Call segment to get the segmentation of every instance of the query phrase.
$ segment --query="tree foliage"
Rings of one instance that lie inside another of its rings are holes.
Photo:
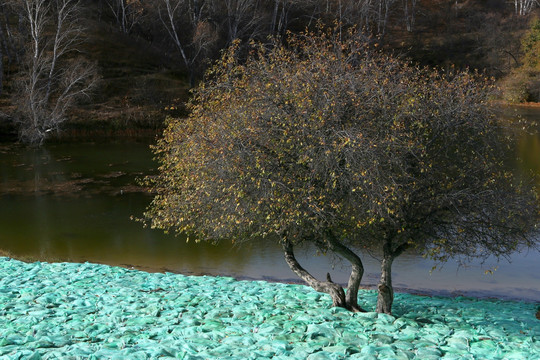
[[[521,245],[534,246],[534,241],[526,234],[535,226],[538,210],[532,182],[518,179],[504,166],[504,160],[513,145],[512,133],[504,130],[487,105],[491,87],[486,80],[474,74],[459,72],[444,75],[431,69],[414,67],[396,58],[371,49],[359,33],[352,31],[345,37],[340,31],[322,31],[289,36],[283,45],[276,41],[271,47],[253,44],[251,52],[241,61],[238,44],[230,48],[208,73],[208,80],[195,90],[188,119],[169,119],[167,129],[155,149],[161,164],[159,176],[147,179],[156,196],[145,215],[151,226],[189,234],[200,240],[219,241],[232,238],[235,242],[264,239],[279,241],[283,246],[286,260],[292,270],[317,289],[331,294],[335,305],[357,310],[357,289],[364,270],[355,250],[368,245],[383,254],[378,311],[390,313],[393,296],[390,264],[406,249],[414,247],[440,260],[456,255],[471,257],[504,256]],[[313,243],[323,251],[335,252],[353,265],[347,293],[329,279],[322,281],[314,279],[294,258],[293,247],[304,242]]]
[[[540,19],[531,19],[529,30],[523,36],[521,43],[521,49],[523,54],[521,66],[513,70],[506,80],[505,99],[513,103],[532,102],[536,102],[540,101]]]
[[[523,60],[525,67],[540,72],[540,19],[536,19],[531,22],[530,30],[526,34],[522,40],[522,47],[524,55]]]

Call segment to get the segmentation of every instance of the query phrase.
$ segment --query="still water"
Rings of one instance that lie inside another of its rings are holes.
[[[136,185],[136,178],[157,171],[148,143],[110,143],[84,143],[52,144],[40,149],[34,149],[12,144],[0,144],[0,249],[16,257],[54,261],[93,262],[132,267],[150,271],[165,271],[193,274],[227,275],[239,278],[284,281],[299,281],[286,265],[278,246],[270,242],[253,243],[238,248],[226,242],[218,245],[186,243],[185,239],[144,228],[129,218],[140,216],[152,198]],[[430,272],[434,263],[415,254],[406,254],[395,260],[393,273],[395,288],[418,293],[491,297],[540,301],[540,254],[536,252],[512,254],[510,262],[504,260],[499,263],[492,259],[481,265],[477,263],[461,269],[453,262],[446,263],[441,270]],[[298,258],[314,275],[324,278],[328,270],[335,281],[346,283],[349,269],[331,257],[316,254],[313,248],[299,250]],[[528,135],[521,140],[521,152],[529,167],[540,171],[540,137]],[[362,285],[373,286],[378,282],[379,263],[376,255],[362,254],[366,271]],[[529,111],[528,117],[540,119],[540,109]]]

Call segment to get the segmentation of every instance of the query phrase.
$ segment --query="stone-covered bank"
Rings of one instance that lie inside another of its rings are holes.
[[[104,265],[61,263],[27,263],[0,257],[0,359],[307,359],[311,360],[342,359],[540,359],[540,321],[535,316],[537,305],[529,303],[465,298],[426,297],[397,293],[394,309],[395,317],[373,313],[353,313],[330,307],[330,298],[305,286],[257,281],[237,281],[231,278],[186,276],[168,273],[149,273]],[[361,306],[374,310],[376,298],[375,291],[361,291]]]

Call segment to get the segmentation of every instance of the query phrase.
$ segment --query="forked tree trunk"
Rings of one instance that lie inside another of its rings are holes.
[[[293,246],[289,241],[283,241],[283,247],[285,256],[285,260],[293,272],[302,279],[310,286],[317,291],[323,292],[329,294],[332,298],[334,308],[335,307],[340,307],[347,308],[344,289],[341,286],[331,281],[322,282],[314,277],[298,263],[294,255]]]
[[[379,313],[391,314],[391,310],[394,296],[391,277],[391,269],[394,258],[392,255],[384,254],[384,256],[381,265],[381,279],[378,285],[378,294],[376,311]]]
[[[363,274],[363,267],[359,258],[354,253],[337,241],[333,244],[335,252],[341,255],[353,263],[353,269],[349,281],[349,288],[346,295],[344,290],[340,285],[333,282],[328,275],[327,281],[320,281],[313,276],[299,264],[294,255],[293,246],[289,241],[283,241],[283,247],[286,262],[294,273],[302,279],[310,286],[317,291],[326,293],[331,296],[334,307],[342,307],[354,312],[365,311],[358,306],[357,301],[358,290],[360,281]],[[353,262],[349,258],[354,259]]]
[[[360,283],[364,273],[363,265],[361,259],[351,250],[336,240],[333,236],[329,236],[329,241],[331,245],[331,250],[343,257],[351,263],[352,267],[347,287],[346,298],[347,307],[352,311],[358,312],[362,312],[366,311],[358,305],[358,294]]]

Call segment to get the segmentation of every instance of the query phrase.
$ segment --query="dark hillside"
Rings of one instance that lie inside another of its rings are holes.
[[[418,15],[414,32],[406,32],[396,19],[386,39],[388,48],[399,51],[415,62],[420,64],[441,67],[454,66],[460,68],[477,69],[497,78],[502,78],[518,65],[521,54],[521,45],[520,40],[528,26],[528,18],[517,16],[513,13],[513,8],[504,0],[479,0],[459,1],[456,7],[456,1],[436,1],[420,1],[418,8]]]
[[[115,132],[122,130],[154,131],[160,128],[164,118],[168,112],[164,109],[174,102],[186,101],[189,89],[185,74],[180,64],[144,39],[127,35],[117,31],[112,25],[103,22],[89,21],[87,36],[82,49],[90,59],[98,63],[101,79],[91,100],[74,111],[74,116],[67,129],[91,132]]]
[[[204,0],[205,6],[196,10],[185,0],[170,0],[174,5],[179,1],[182,6],[174,15],[178,38],[176,43],[167,23],[163,4],[168,0],[86,0],[77,20],[86,27],[76,50],[67,54],[64,63],[80,57],[96,64],[100,80],[93,89],[90,97],[79,101],[68,112],[59,137],[152,134],[160,130],[166,115],[183,115],[183,103],[188,98],[190,79],[200,79],[205,67],[236,37],[246,43],[251,39],[264,40],[270,35],[282,35],[287,31],[298,31],[315,26],[319,20],[331,25],[340,20],[346,26],[354,25],[370,31],[383,48],[415,63],[444,69],[453,67],[475,69],[494,77],[504,86],[538,93],[538,72],[522,68],[524,55],[521,42],[539,11],[538,7],[526,16],[516,15],[513,3],[505,0],[432,0],[402,1],[372,0],[392,4],[385,14],[375,8],[364,14],[357,0],[291,2],[276,0],[249,2],[233,0]],[[0,138],[17,136],[14,121],[20,114],[16,85],[31,49],[30,37],[21,8],[4,3],[0,5],[0,58],[2,62],[0,82]],[[129,5],[128,29],[121,29],[119,15],[112,10],[119,4]],[[415,2],[414,23],[409,21],[403,6]],[[533,96],[521,96],[515,101],[535,101]],[[49,25],[46,36],[52,37],[54,28]],[[232,7],[235,1],[244,7]],[[32,2],[41,2],[46,0],[20,0]]]
[[[98,2],[88,2],[82,11],[84,31],[76,52],[72,56],[80,56],[96,64],[98,69],[99,79],[89,98],[81,101],[68,112],[68,121],[64,123],[58,136],[65,138],[76,137],[123,136],[152,135],[159,131],[167,114],[172,113],[169,106],[173,103],[182,103],[187,99],[189,87],[183,67],[171,54],[140,36],[120,32],[111,17],[104,13]],[[13,122],[17,114],[14,104],[15,82],[22,65],[10,62],[3,83],[3,91],[0,96],[0,138],[11,138],[17,135]],[[15,25],[13,17],[11,27]]]

